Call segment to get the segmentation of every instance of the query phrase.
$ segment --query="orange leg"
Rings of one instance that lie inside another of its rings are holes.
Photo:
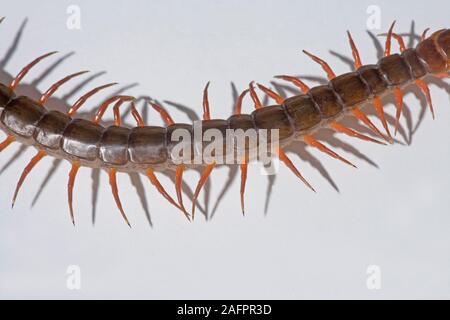
[[[276,103],[280,105],[283,104],[284,100],[284,98],[272,90],[266,87],[261,84],[257,83],[258,88],[263,91],[266,95],[273,99]]]
[[[77,174],[80,167],[80,162],[75,160],[72,164],[72,166],[71,170],[69,174],[68,187],[68,201],[70,213],[70,215],[73,225],[75,225],[75,222],[73,208],[73,190],[76,177]]]
[[[132,115],[134,118],[136,122],[139,127],[145,126],[145,125],[144,121],[142,117],[137,110],[135,105],[134,101],[131,101],[131,111]]]
[[[390,140],[393,140],[386,120],[384,111],[381,99],[380,97],[374,97],[373,103],[374,105],[375,110],[385,130],[387,135]]]
[[[43,94],[41,96],[39,100],[39,103],[43,105],[44,104],[48,101],[48,100],[60,86],[67,82],[73,78],[86,73],[90,71],[80,71],[82,72],[75,73],[67,76],[55,83]]]
[[[406,50],[406,46],[404,40],[402,36],[393,32],[392,31],[391,35],[397,42],[399,46],[400,52],[402,52]],[[383,34],[379,34],[378,36],[386,36],[389,34],[385,33],[381,33]]]
[[[432,102],[430,91],[428,86],[425,81],[421,79],[417,79],[415,82],[418,87],[419,87],[426,97],[433,119],[435,118],[435,115],[433,107]]]
[[[303,50],[303,52],[316,62],[321,65],[321,66],[323,69],[327,74],[328,80],[331,80],[336,77],[335,73],[334,72],[328,64],[328,63],[316,56],[310,53],[305,50]]]
[[[118,100],[115,104],[113,108],[114,120],[114,125],[117,126],[121,126],[122,124],[122,122],[120,114],[120,109],[119,111],[120,106],[124,103],[124,100]]]
[[[385,143],[372,138],[362,134],[354,130],[343,125],[333,121],[328,125],[332,128],[338,132],[344,133],[345,134],[349,136],[358,138],[362,140],[368,141],[380,144],[386,145]]]
[[[302,93],[306,93],[310,90],[309,86],[299,79],[295,77],[286,75],[276,75],[275,78],[284,80],[290,82],[296,86],[298,88],[299,88]]]
[[[350,46],[351,46],[352,54],[354,61],[354,66],[356,70],[360,68],[362,65],[360,56],[357,48],[353,40],[350,32],[348,30],[347,32],[348,38]]]
[[[182,179],[185,168],[186,167],[182,164],[176,166],[175,182],[175,186],[177,197],[178,203],[182,210],[182,211],[186,213],[187,212],[183,204],[182,189]]]
[[[344,158],[335,152],[330,149],[310,135],[307,135],[303,136],[303,141],[304,139],[305,143],[311,146],[316,148],[332,157],[341,161],[355,168],[357,168],[354,164]]]
[[[195,214],[195,209],[198,196],[206,181],[210,175],[216,164],[215,162],[212,163],[207,165],[203,171],[196,187],[193,198],[192,203],[192,220],[194,220]]]
[[[247,179],[248,164],[245,160],[244,163],[240,164],[241,177],[239,178],[241,179],[240,192],[241,206],[243,216],[245,214],[244,197],[245,191],[245,187]],[[236,102],[235,110],[235,114],[239,115],[240,113],[241,115],[242,106],[242,102],[244,97],[249,91],[249,89],[245,89],[239,96]]]
[[[395,20],[390,27],[388,32],[387,35],[385,46],[385,49],[384,56],[389,56],[391,53],[391,44],[392,32],[395,24]]]
[[[240,163],[241,179],[240,190],[240,194],[241,204],[242,214],[245,215],[245,205],[244,201],[245,189],[247,179],[248,163],[246,162],[241,164]]]
[[[114,199],[119,210],[122,216],[129,227],[131,227],[131,226],[125,213],[120,199],[117,184],[117,180],[116,178],[117,170],[116,168],[112,168],[110,169],[109,170],[109,181],[114,198]]]
[[[403,94],[400,88],[394,88],[393,93],[394,93],[395,103],[397,111],[396,112],[396,116],[395,131],[394,135],[396,135],[398,130],[399,125],[400,117],[402,113],[403,105]]]
[[[85,94],[78,99],[69,110],[67,114],[72,117],[78,110],[87,100],[89,98],[100,91],[104,89],[112,86],[118,84],[116,83],[108,83],[110,84],[103,85],[95,88]]]
[[[361,121],[368,127],[377,135],[381,138],[390,143],[393,143],[393,139],[385,137],[373,123],[367,116],[367,115],[358,108],[354,108],[352,111],[353,115],[359,120]]]
[[[249,89],[246,89],[241,93],[237,99],[235,107],[235,111],[234,114],[241,114],[242,109],[242,105],[243,99],[245,96],[249,91]]]
[[[12,208],[14,207],[16,200],[17,197],[21,187],[26,178],[31,171],[40,160],[47,155],[45,151],[41,150],[37,152],[37,153],[30,161],[26,167],[24,169],[17,184],[14,194],[12,202]]]
[[[392,36],[395,38],[399,45],[400,51],[400,52],[404,52],[406,50],[406,46],[404,42],[403,37],[395,33],[392,33]]]
[[[211,116],[210,117],[210,112],[208,96],[208,90],[210,82],[208,82],[205,87],[204,89],[203,96],[203,119],[206,120],[210,120]]]
[[[116,101],[118,102],[120,106],[123,102],[127,101],[131,101],[135,99],[134,97],[130,96],[114,96],[104,101],[98,109],[94,117],[93,122],[98,124],[101,120],[105,112],[109,105]]]
[[[252,81],[249,85],[249,87],[250,95],[254,103],[255,110],[263,107],[261,101],[259,99],[258,95],[257,95],[255,90],[253,86],[253,82]]]
[[[177,204],[173,198],[169,195],[161,184],[158,179],[154,173],[153,169],[149,169],[145,172],[150,181],[156,188],[160,194],[164,196],[170,203],[182,211],[185,215],[188,220],[189,220],[189,214],[181,207]]]
[[[315,192],[317,192],[315,190],[310,184],[301,174],[289,158],[284,151],[280,148],[278,150],[278,156],[281,161],[301,180],[308,188]]]
[[[166,124],[167,125],[171,125],[175,123],[173,119],[170,115],[164,108],[157,104],[150,101],[149,100],[150,105],[160,114]],[[208,104],[208,110],[209,108],[209,102]]]
[[[45,58],[57,53],[57,51],[55,51],[43,55],[37,58],[23,68],[17,75],[10,83],[9,87],[11,90],[15,90],[19,84],[20,82],[30,70],[30,69],[38,63]]]
[[[11,144],[15,139],[15,137],[13,136],[7,136],[5,140],[0,143],[0,152],[1,152]]]

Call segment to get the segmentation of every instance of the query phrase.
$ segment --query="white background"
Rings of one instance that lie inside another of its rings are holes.
[[[44,159],[27,179],[14,210],[10,210],[10,201],[19,173],[36,151],[29,149],[16,157],[19,146],[10,147],[0,155],[0,169],[17,157],[0,175],[0,298],[268,298],[450,298],[450,205],[449,84],[445,90],[433,84],[432,91],[437,118],[434,122],[428,110],[408,145],[408,127],[415,129],[419,114],[425,107],[412,92],[406,95],[406,114],[410,114],[410,123],[402,117],[405,135],[399,134],[396,146],[380,146],[335,135],[337,139],[359,151],[356,155],[338,148],[338,152],[357,164],[359,169],[350,168],[314,150],[306,149],[314,158],[292,154],[292,159],[319,192],[315,195],[284,167],[274,179],[271,193],[268,177],[261,175],[257,167],[250,167],[246,193],[247,213],[244,219],[240,212],[238,174],[221,200],[213,217],[207,221],[200,213],[194,223],[189,223],[154,190],[146,179],[141,178],[153,226],[149,225],[140,199],[127,174],[118,177],[123,204],[133,226],[130,230],[121,218],[110,193],[106,173],[100,176],[95,225],[92,224],[92,181],[90,169],[81,169],[75,188],[76,228],[70,222],[65,195],[69,163],[62,163],[43,189],[35,206],[30,207],[53,164],[51,159]],[[351,58],[345,31],[351,30],[365,63],[375,62],[378,54],[367,32],[368,5],[380,7],[382,29],[370,31],[375,34],[386,31],[393,19],[397,20],[396,31],[408,33],[414,20],[417,35],[428,26],[433,30],[448,27],[449,1],[315,1],[10,1],[3,3],[0,14],[8,17],[0,28],[1,57],[7,52],[24,19],[28,20],[16,50],[2,70],[2,82],[19,71],[22,66],[44,52],[58,50],[59,54],[36,67],[24,81],[30,85],[56,60],[71,51],[76,51],[36,84],[40,92],[66,74],[85,69],[108,72],[94,79],[68,99],[71,104],[90,87],[117,80],[122,87],[137,83],[126,94],[148,95],[161,101],[169,100],[188,107],[200,114],[202,89],[209,79],[212,116],[226,118],[230,113],[233,100],[230,81],[241,91],[252,79],[269,85],[273,75],[282,73],[323,77],[321,69],[300,52],[307,49],[328,60],[338,74],[350,69],[329,50]],[[210,215],[228,178],[228,168],[219,168],[211,176],[209,209]],[[81,31],[66,28],[67,9],[73,3],[81,8]],[[71,264],[81,267],[81,290],[68,290],[66,270]],[[381,290],[369,290],[366,285],[370,264],[381,267]],[[178,121],[189,121],[187,115],[169,104],[164,104]],[[83,81],[77,78],[56,94],[59,99]],[[191,171],[185,180],[193,189],[199,176]],[[166,176],[161,179],[173,195],[173,185]],[[20,89],[37,98],[39,93],[26,86]],[[152,124],[162,123],[152,111],[149,115]],[[96,106],[104,95],[90,101],[90,108]],[[62,103],[53,98],[48,107],[56,107]],[[246,100],[245,110],[251,112],[252,104]],[[329,180],[318,169],[321,165],[326,170]],[[391,104],[385,108],[392,115],[395,109]],[[204,206],[203,192],[199,203]]]

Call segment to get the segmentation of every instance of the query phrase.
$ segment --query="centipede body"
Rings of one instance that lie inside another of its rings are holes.
[[[363,65],[350,33],[349,40],[355,60],[356,71],[336,76],[327,63],[312,54],[304,52],[325,69],[329,80],[327,84],[310,88],[298,78],[282,75],[277,78],[292,82],[303,93],[284,99],[260,83],[257,87],[275,101],[274,105],[262,106],[252,82],[239,98],[235,113],[227,119],[211,119],[207,94],[208,84],[204,91],[204,116],[201,124],[202,130],[215,129],[221,132],[231,129],[251,130],[278,129],[281,146],[276,155],[310,188],[315,190],[294,166],[282,149],[294,140],[300,140],[347,164],[354,165],[314,138],[315,132],[326,126],[344,134],[379,143],[384,142],[362,134],[339,123],[342,116],[351,114],[363,122],[382,140],[392,143],[392,137],[386,122],[380,100],[384,95],[395,94],[398,121],[402,108],[402,88],[415,83],[425,94],[433,112],[429,90],[423,79],[428,76],[447,76],[450,69],[450,29],[440,30],[423,39],[415,48],[404,48],[401,37],[394,33],[392,25],[387,35],[385,56],[376,63]],[[153,104],[154,108],[164,116],[167,126],[146,126],[134,107],[132,111],[138,125],[132,129],[121,125],[119,110],[121,103],[133,101],[130,96],[116,96],[104,102],[92,121],[77,118],[75,114],[88,98],[100,90],[106,89],[110,84],[96,88],[79,99],[68,113],[49,110],[45,107],[45,101],[59,86],[82,72],[66,77],[52,87],[37,101],[25,96],[16,96],[14,89],[33,65],[53,53],[40,57],[28,66],[9,84],[0,84],[0,127],[8,136],[1,146],[2,150],[14,141],[35,147],[38,152],[20,179],[14,199],[28,172],[45,156],[49,156],[64,159],[72,163],[69,184],[69,205],[73,221],[72,192],[73,185],[79,166],[102,168],[109,172],[110,181],[115,200],[124,218],[128,222],[119,197],[115,176],[117,172],[137,172],[146,174],[157,189],[170,203],[180,209],[186,217],[190,217],[183,204],[180,186],[183,170],[199,166],[205,168],[195,191],[192,203],[192,218],[195,211],[195,202],[203,185],[215,166],[214,162],[181,165],[174,160],[171,151],[175,144],[171,135],[177,128],[193,132],[193,124],[177,123],[158,104]],[[159,182],[154,171],[172,170],[177,172],[177,202],[170,196]],[[361,110],[360,105],[373,104],[386,132],[382,134]],[[100,121],[108,106],[114,104],[115,125],[107,127],[101,126]],[[242,98],[249,92],[256,109],[250,114],[242,114],[241,109]],[[248,159],[241,166],[241,204],[244,211],[244,196]],[[401,54],[391,54],[391,43],[392,37],[400,43]],[[230,148],[225,148],[225,152],[236,152]],[[237,150],[242,155],[249,150]]]

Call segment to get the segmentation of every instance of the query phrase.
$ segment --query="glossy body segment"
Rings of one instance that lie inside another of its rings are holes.
[[[228,124],[227,120],[217,119],[212,119],[208,120],[201,120],[201,131],[203,144],[203,148],[208,147],[206,146],[216,139],[213,137],[217,134],[222,137],[223,146],[223,150],[226,150],[227,146],[226,136],[227,132],[226,131],[228,128]],[[222,156],[225,154],[216,154],[214,149],[212,156]],[[206,131],[208,133],[205,135]]]
[[[125,166],[128,162],[128,141],[130,133],[130,129],[123,127],[114,126],[110,126],[104,131],[100,142],[99,151],[99,157],[102,162],[109,165],[120,166]]]
[[[384,77],[380,71],[377,65],[365,65],[360,67],[357,71],[361,78],[368,86],[372,95],[372,96],[379,95],[383,94],[388,88],[388,84]]]
[[[416,52],[414,49],[406,49],[401,55],[409,67],[410,69],[411,75],[412,75],[414,79],[418,79],[426,75],[427,71],[425,66],[421,61]]]
[[[318,125],[321,121],[321,115],[319,111],[316,107],[314,103],[309,95],[299,95],[286,99],[284,102],[284,104],[286,111],[292,120],[296,131],[303,132],[311,129]]]
[[[432,73],[436,73],[445,72],[448,67],[448,58],[444,52],[448,52],[447,44],[443,36],[444,47],[439,47],[437,42],[435,38],[436,33],[429,38],[419,43],[415,50],[420,58],[424,61],[428,72]],[[445,36],[448,33],[444,33]]]
[[[322,119],[330,119],[335,117],[339,115],[342,111],[344,107],[339,100],[333,89],[327,85],[320,85],[322,86],[312,87],[308,94],[319,110],[321,115]]]
[[[439,35],[436,41],[439,49],[443,51],[441,52],[444,53],[447,59],[447,70],[450,64],[450,29],[448,29],[443,31],[442,31]]]
[[[194,136],[193,129],[191,124],[181,123],[175,123],[167,127],[166,134],[166,145],[167,153],[169,157],[172,161],[177,163],[182,162],[188,162],[194,159],[195,155],[194,140]],[[175,152],[174,147],[178,144],[178,148]],[[185,155],[185,149],[187,153]]]
[[[103,127],[90,121],[82,119],[73,119],[64,132],[62,141],[61,142],[62,150],[69,155],[76,158],[88,161],[96,161],[98,158],[98,149],[104,129]]]
[[[0,118],[3,125],[17,135],[26,138],[31,138],[33,135],[37,124],[46,112],[44,108],[35,101],[25,96],[20,96],[10,101],[5,107]]]
[[[393,55],[381,58],[378,64],[380,70],[383,75],[389,86],[389,87],[393,87],[402,85],[406,83],[412,79],[409,67],[404,60],[403,57],[398,54],[391,54]]]
[[[161,164],[167,162],[168,156],[166,146],[166,128],[155,126],[150,126],[146,127],[137,127],[132,129],[129,137],[128,146],[128,150],[130,161],[135,164],[144,164],[148,165]]]
[[[252,112],[252,115],[255,126],[258,129],[266,129],[268,130],[275,129],[279,130],[279,137],[280,141],[288,139],[292,137],[295,131],[290,119],[288,115],[283,107],[278,105],[270,106],[258,109]],[[270,141],[271,133],[267,131],[267,136],[269,143]]]
[[[246,114],[236,114],[229,117],[227,121],[228,123],[228,128],[235,131],[236,135],[241,131],[237,131],[242,129],[244,135],[251,136],[248,134],[249,130],[256,130],[252,115]],[[239,151],[247,157],[249,155],[247,151],[251,150],[251,147],[249,139],[245,139],[243,146],[243,150],[239,150],[240,146],[242,149],[242,145],[238,145],[237,136],[233,145],[233,149],[237,151],[237,154],[239,154]]]
[[[60,112],[56,111],[49,111],[43,116],[37,124],[36,129],[34,133],[34,138],[37,143],[43,147],[50,148],[48,149],[56,150],[60,148],[61,141],[63,137],[63,133],[71,121],[70,117]]]
[[[370,96],[370,89],[367,84],[363,81],[357,72],[351,72],[353,73],[348,73],[338,76],[330,81],[330,83],[335,92],[340,98],[343,104],[347,107],[354,106],[367,100]]]

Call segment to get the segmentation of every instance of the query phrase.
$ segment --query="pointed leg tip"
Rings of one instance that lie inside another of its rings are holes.
[[[193,222],[195,217],[195,201],[192,207],[191,212],[190,218],[191,216],[191,222]]]

